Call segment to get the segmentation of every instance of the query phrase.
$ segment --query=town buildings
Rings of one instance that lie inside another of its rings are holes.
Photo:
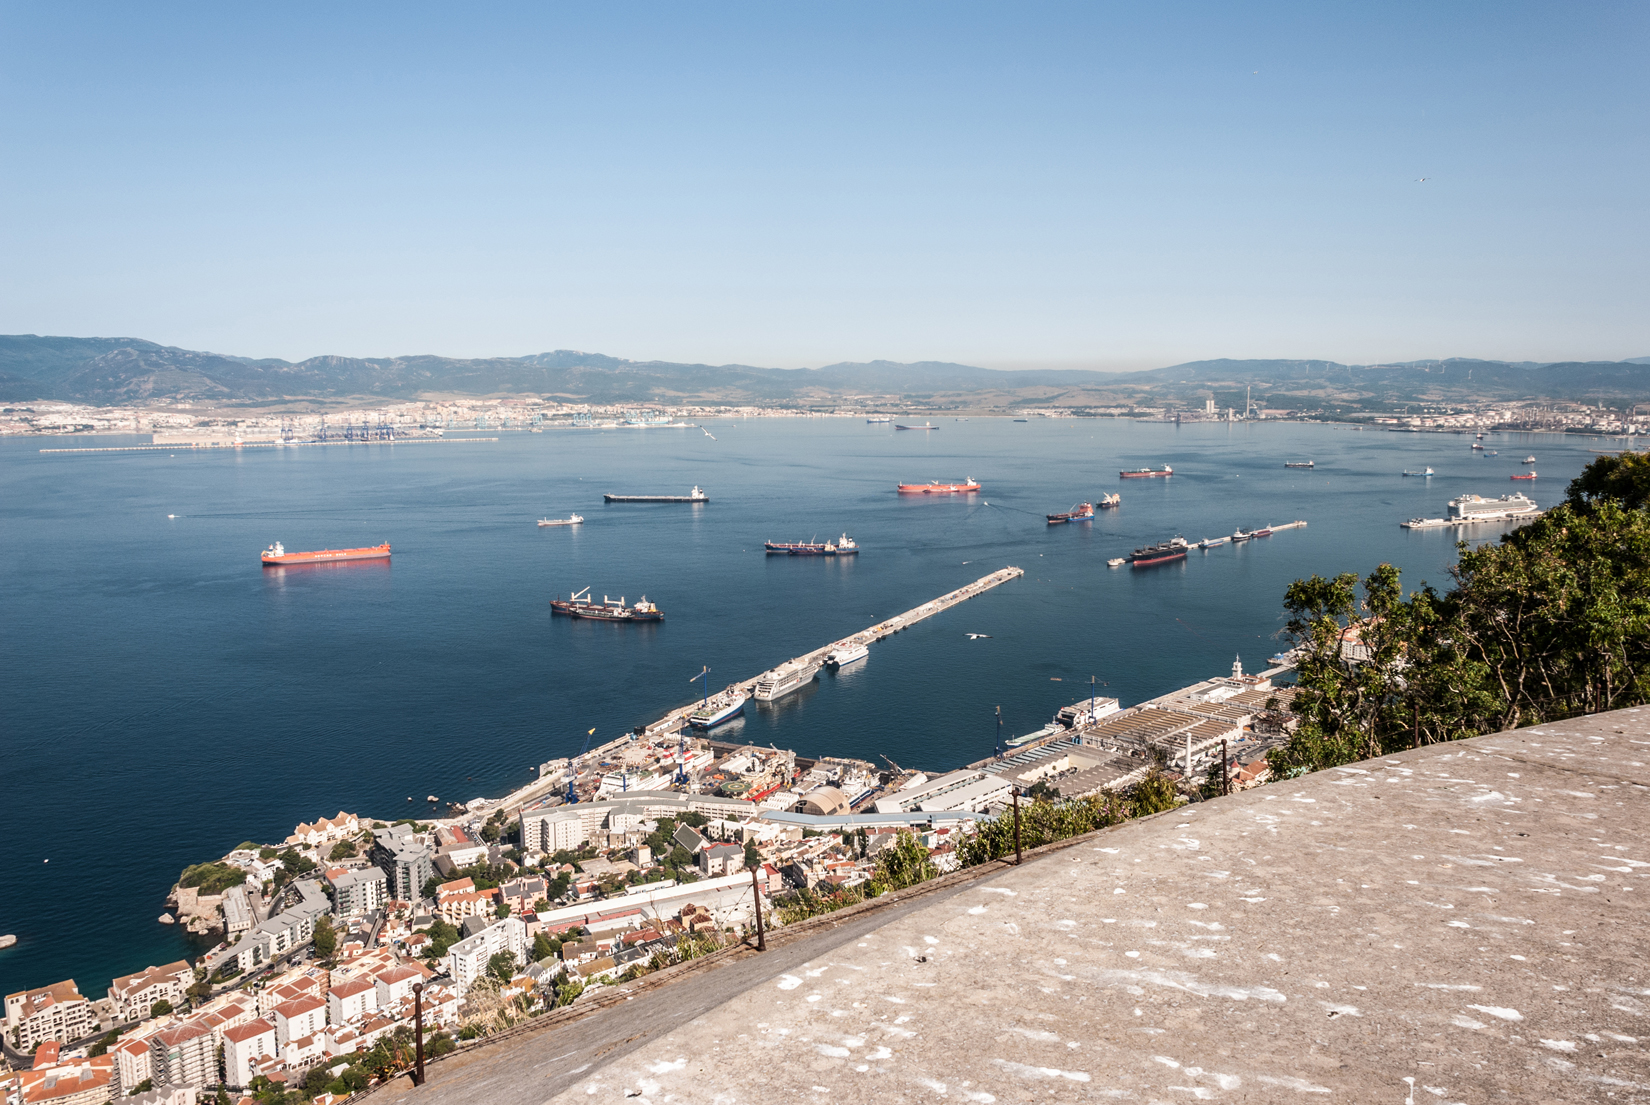
[[[108,998],[117,1020],[125,1022],[141,1020],[150,1016],[152,1007],[162,1001],[175,1008],[185,1004],[185,993],[194,980],[193,971],[186,962],[176,961],[167,965],[151,967],[142,972],[114,979],[108,993]]]
[[[5,997],[6,1029],[14,1044],[19,1050],[32,1053],[40,1043],[51,1040],[67,1044],[95,1032],[99,1026],[97,1015],[91,1003],[81,995],[74,980],[66,980],[50,986],[10,994]]]
[[[412,828],[406,824],[374,830],[372,847],[369,856],[372,862],[382,869],[387,878],[387,893],[396,901],[411,902],[422,896],[422,889],[434,873],[432,852],[428,845],[415,839]]]
[[[447,973],[461,997],[473,983],[485,974],[491,957],[504,951],[509,953],[518,965],[526,963],[526,925],[520,918],[506,917],[491,924],[475,935],[466,938],[452,945],[447,956]]]

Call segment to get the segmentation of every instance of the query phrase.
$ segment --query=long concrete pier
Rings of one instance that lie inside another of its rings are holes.
[[[983,577],[971,583],[852,635],[832,642],[752,677],[729,685],[747,695],[751,694],[756,684],[780,669],[817,662],[836,649],[872,644],[910,627],[949,608],[1024,575],[1024,569],[1010,566]],[[654,737],[675,732],[686,726],[688,717],[701,706],[699,702],[692,702],[669,712],[661,719],[645,727],[644,735]],[[510,808],[542,796],[561,784],[556,781],[544,779],[519,789],[494,803],[489,803],[489,808]],[[573,759],[575,768],[589,763],[629,742],[629,733]]]

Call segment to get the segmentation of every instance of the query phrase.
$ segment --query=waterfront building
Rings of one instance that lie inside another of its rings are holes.
[[[295,829],[293,834],[287,838],[286,843],[313,846],[344,838],[360,831],[360,822],[358,816],[341,811],[333,818],[322,818],[311,824],[300,823]]]
[[[90,1034],[99,1027],[97,1015],[91,1003],[81,995],[73,979],[42,988],[16,992],[5,997],[6,1029],[18,1050],[32,1053],[40,1043],[50,1040],[66,1043]]]
[[[150,967],[141,972],[114,979],[107,995],[117,1020],[129,1022],[147,1019],[154,1004],[163,1000],[175,1008],[183,1007],[187,989],[194,981],[193,971],[185,961],[176,961],[167,965]]]
[[[553,796],[525,806],[519,814],[524,849],[551,852],[563,849],[574,850],[593,839],[596,833],[605,829],[622,832],[641,822],[667,817],[678,820],[689,811],[711,818],[745,820],[760,809],[755,803],[739,799],[659,791],[645,791],[624,797],[565,805]],[[554,819],[555,847],[544,847],[548,831],[538,822]],[[571,818],[577,818],[578,826],[573,828]]]
[[[231,939],[251,928],[255,918],[246,887],[242,884],[227,889],[223,897],[222,905],[226,936]]]

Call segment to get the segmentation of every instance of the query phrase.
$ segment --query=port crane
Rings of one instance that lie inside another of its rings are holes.
[[[586,740],[578,758],[570,761],[568,769],[568,779],[567,790],[564,796],[564,803],[569,804],[576,804],[578,800],[575,784],[578,772],[577,763],[588,751],[591,738],[597,729],[593,728],[588,731]]]
[[[679,766],[675,782],[685,788],[689,782],[686,766],[687,757],[686,736],[686,726],[680,733],[679,754]],[[696,680],[702,680],[703,708],[708,711],[708,676],[710,669],[702,664],[702,671],[690,679],[690,683]]]

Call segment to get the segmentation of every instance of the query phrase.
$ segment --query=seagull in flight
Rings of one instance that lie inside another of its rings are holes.
[[[1430,178],[1417,178],[1416,182],[1425,182]]]
[[[991,639],[991,635],[980,633],[967,633],[966,635],[970,640],[985,639]]]

